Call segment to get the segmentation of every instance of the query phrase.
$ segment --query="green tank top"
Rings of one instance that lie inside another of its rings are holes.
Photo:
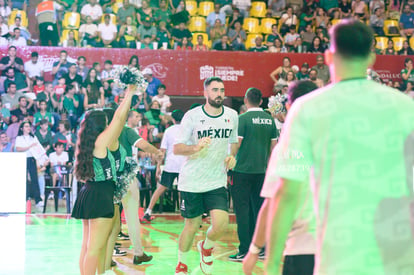
[[[112,156],[114,157],[115,163],[115,168],[118,175],[122,173],[124,170],[125,166],[125,162],[127,154],[126,149],[120,144],[119,143],[119,148],[115,151],[111,151]]]
[[[92,181],[107,181],[111,180],[115,181],[116,179],[116,162],[114,157],[107,148],[107,155],[105,158],[101,158],[93,157],[93,164],[95,175],[95,176]]]

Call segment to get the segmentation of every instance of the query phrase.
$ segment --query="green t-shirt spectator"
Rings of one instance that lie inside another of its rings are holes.
[[[126,151],[126,156],[128,157],[132,157],[132,147],[136,145],[136,144],[141,138],[137,132],[133,129],[129,127],[125,126],[124,127],[119,137],[119,141]]]
[[[79,102],[78,96],[75,94],[73,99],[65,96],[63,100],[63,107],[65,111],[69,114],[74,114],[76,113],[76,109],[74,105],[74,100],[78,102]]]
[[[171,14],[172,16],[172,13],[170,9],[165,10],[159,9],[155,11],[154,16],[155,20],[158,22],[163,21],[168,22],[170,17]]]
[[[44,115],[43,116],[40,112],[36,112],[34,115],[33,122],[34,125],[39,124],[42,119],[45,119],[49,121],[49,123],[53,125],[54,123],[54,118],[52,114],[51,113],[46,111]]]
[[[240,147],[236,156],[237,162],[234,171],[243,173],[254,174],[264,174],[266,171],[268,160],[271,153],[271,141],[278,139],[278,134],[274,120],[271,115],[265,112],[260,108],[250,108],[247,112],[239,116],[238,137],[243,139]]]
[[[159,115],[165,115],[162,113],[160,111],[158,116],[157,114],[159,110],[150,110],[144,113],[145,117],[149,120],[150,125],[158,126],[160,124],[161,120],[159,117]]]
[[[16,74],[15,72],[15,78],[14,80],[10,80],[6,78],[4,82],[4,87],[8,87],[8,85],[10,82],[14,82],[16,85],[16,90],[18,91],[22,89],[27,88],[27,84],[25,76],[22,74],[17,72]]]
[[[404,84],[406,84],[408,82],[414,82],[414,70],[411,70],[410,75],[409,75],[407,80],[402,79]],[[402,69],[400,75],[401,73],[401,77],[403,74],[407,74],[408,70],[406,69]]]

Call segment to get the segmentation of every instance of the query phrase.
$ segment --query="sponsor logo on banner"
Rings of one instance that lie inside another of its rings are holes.
[[[233,68],[235,67],[225,66],[217,66],[215,67],[207,65],[205,65],[200,67],[200,80],[203,80],[207,78],[212,77],[214,76],[219,77],[224,81],[234,81],[234,82],[238,81],[240,77],[244,76],[244,70],[237,70]]]
[[[399,73],[393,73],[389,70],[376,70],[380,77],[383,81],[387,82],[391,80],[393,81],[401,79],[401,74]]]
[[[60,56],[52,56],[39,54],[39,58],[38,61],[44,64],[44,72],[51,72],[53,67],[53,63],[57,62],[60,60]],[[68,62],[77,64],[77,59],[69,56],[67,56],[67,60]]]
[[[165,79],[167,76],[168,68],[163,65],[164,64],[158,63],[153,63],[146,66],[144,67],[147,68],[148,68],[152,70],[153,74],[156,78]],[[141,68],[142,70],[145,68]]]

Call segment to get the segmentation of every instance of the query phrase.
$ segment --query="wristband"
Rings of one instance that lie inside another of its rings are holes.
[[[249,252],[256,255],[260,253],[261,252],[261,248],[260,248],[253,243],[251,243],[249,248]]]

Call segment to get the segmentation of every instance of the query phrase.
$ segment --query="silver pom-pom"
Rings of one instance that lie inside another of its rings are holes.
[[[145,78],[141,71],[136,68],[130,68],[127,66],[120,66],[115,69],[114,80],[118,87],[124,89],[129,85],[133,85],[137,86],[138,90],[138,91],[143,92],[147,89],[148,83]]]

